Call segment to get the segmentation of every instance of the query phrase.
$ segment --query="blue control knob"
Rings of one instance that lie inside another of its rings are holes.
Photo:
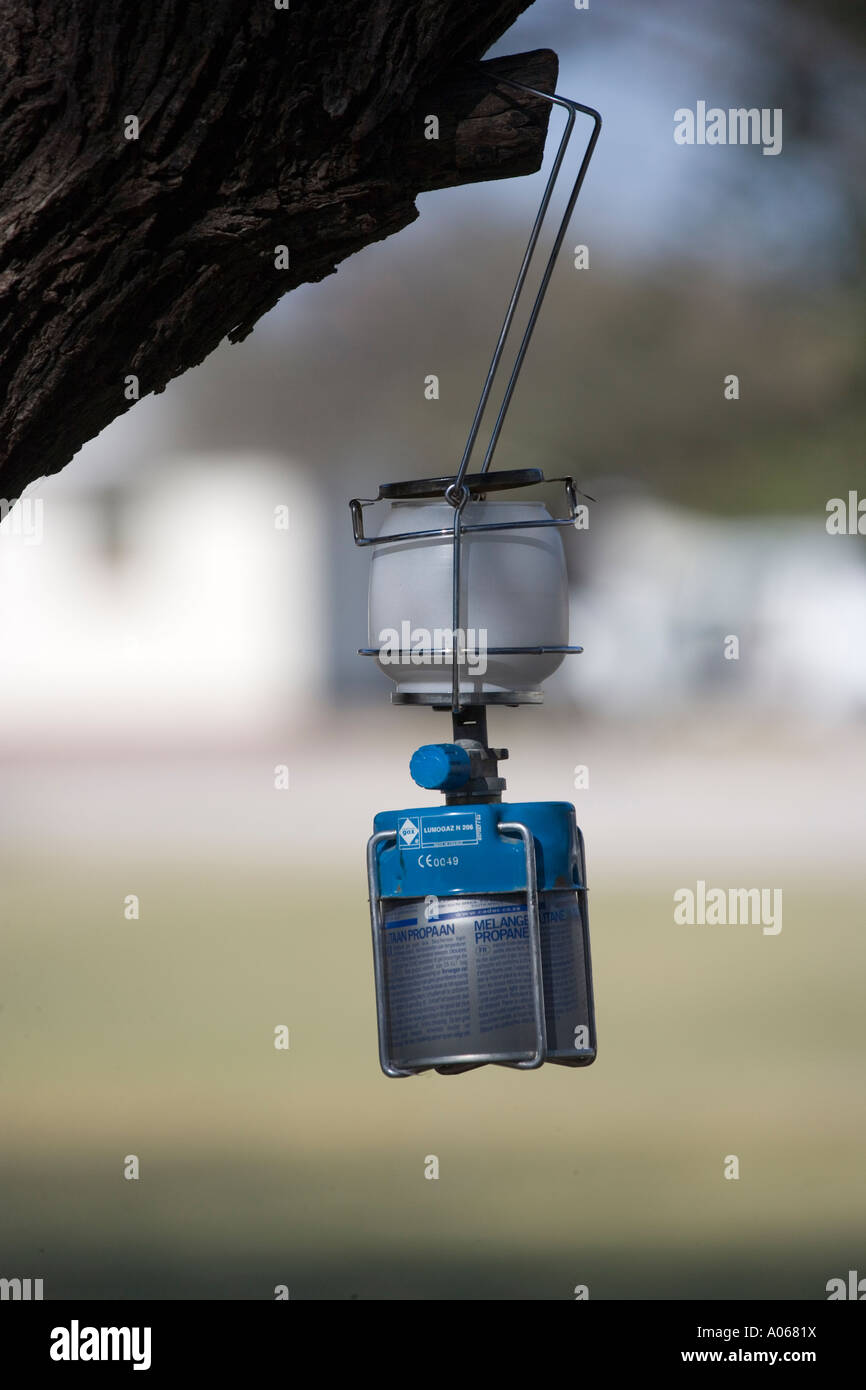
[[[413,755],[410,762],[410,775],[419,786],[430,790],[453,791],[463,786],[470,780],[471,766],[469,754],[457,744],[422,745]]]

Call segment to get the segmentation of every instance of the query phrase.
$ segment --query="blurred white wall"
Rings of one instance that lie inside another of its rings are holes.
[[[306,473],[265,456],[234,457],[229,461],[212,456],[172,458],[117,494],[73,491],[45,479],[30,492],[43,500],[41,537],[36,537],[34,509],[17,520],[14,509],[0,525],[0,741],[87,743],[119,739],[168,741],[248,736],[258,722],[269,724],[303,710],[322,664],[322,520],[315,492]],[[275,507],[289,506],[289,530],[275,526]]]
[[[372,687],[360,657],[337,682],[342,609],[358,584],[350,539],[345,536],[346,569],[336,563],[327,504],[307,472],[266,456],[189,456],[151,467],[116,492],[39,483],[43,512],[10,513],[0,525],[0,747],[177,744],[255,742],[286,721],[304,726],[331,685],[362,707],[388,699],[381,682]],[[817,720],[856,718],[866,710],[866,564],[857,537],[828,536],[821,519],[716,520],[615,491],[591,511],[591,527],[571,538],[576,582],[572,592],[571,640],[585,646],[584,655],[567,660],[548,686],[548,702],[633,720],[644,715],[702,716],[722,704],[750,719],[775,714]],[[275,508],[289,507],[289,530],[275,527]],[[725,659],[725,638],[739,640],[739,660]]]
[[[661,505],[649,499],[612,496],[592,509],[590,529],[578,534],[583,582],[572,592],[571,639],[585,647],[584,654],[566,662],[557,684],[585,708],[617,716],[697,710],[703,700],[724,701],[753,717],[773,713],[825,720],[862,716],[866,709],[866,558],[857,537],[827,535],[822,514],[811,518],[717,519]],[[738,637],[739,659],[725,658],[725,638]]]

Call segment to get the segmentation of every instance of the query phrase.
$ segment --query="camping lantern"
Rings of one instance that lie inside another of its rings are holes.
[[[495,78],[567,109],[568,119],[507,310],[457,475],[382,484],[377,498],[350,502],[355,544],[373,548],[369,596],[369,646],[363,649],[395,683],[391,702],[426,706],[452,713],[451,741],[421,746],[411,758],[409,773],[420,788],[443,793],[445,803],[377,813],[367,855],[380,1065],[388,1077],[409,1076],[432,1068],[447,1075],[491,1063],[533,1070],[547,1061],[573,1066],[588,1066],[596,1057],[584,848],[573,805],[563,802],[502,802],[505,784],[498,767],[508,750],[488,746],[487,706],[542,703],[541,684],[576,647],[568,645],[568,586],[560,529],[578,518],[578,491],[572,477],[555,478],[565,490],[566,515],[553,515],[531,491],[546,480],[538,468],[489,472],[493,453],[562,240],[600,130],[599,113],[568,99]],[[594,125],[523,335],[481,469],[470,475],[469,461],[577,112],[592,116]],[[387,505],[376,534],[366,535],[363,510],[378,501]]]
[[[464,699],[513,691],[540,696],[539,684],[559,666],[568,640],[568,593],[564,551],[557,528],[534,530],[535,523],[551,517],[543,503],[489,500],[494,490],[540,480],[539,470],[524,470],[522,474],[488,474],[467,483],[469,495],[461,521],[461,612],[471,615],[471,625],[459,633],[465,659],[460,669],[459,694]],[[379,492],[391,505],[377,534],[371,567],[369,601],[369,640],[381,669],[397,683],[397,697],[438,694],[450,698],[453,588],[452,565],[452,508],[441,496],[450,479],[384,485]],[[422,540],[389,540],[390,536],[435,530],[445,533]],[[438,651],[445,642],[448,670],[436,665],[430,653]],[[489,650],[495,634],[496,644],[513,649],[509,656]],[[516,529],[489,529],[499,524]],[[534,648],[546,646],[545,655]]]

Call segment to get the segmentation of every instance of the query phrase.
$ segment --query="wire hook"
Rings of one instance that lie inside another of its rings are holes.
[[[593,129],[562,217],[512,370],[480,471],[485,473],[489,468],[564,237],[601,130],[602,118],[595,109],[557,94],[546,93],[511,79],[484,73],[493,86],[503,84],[563,107],[568,113],[566,124],[532,229],[486,377],[458,471],[446,494],[457,492],[463,483],[508,336],[550,202],[574,128],[577,113],[588,115],[593,119]]]

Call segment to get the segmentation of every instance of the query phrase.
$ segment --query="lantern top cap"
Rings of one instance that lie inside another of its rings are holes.
[[[496,471],[465,475],[463,482],[471,496],[544,483],[544,474],[540,468],[526,469]],[[378,500],[396,500],[443,497],[447,488],[454,483],[453,475],[439,477],[425,478],[380,484],[378,492]]]

